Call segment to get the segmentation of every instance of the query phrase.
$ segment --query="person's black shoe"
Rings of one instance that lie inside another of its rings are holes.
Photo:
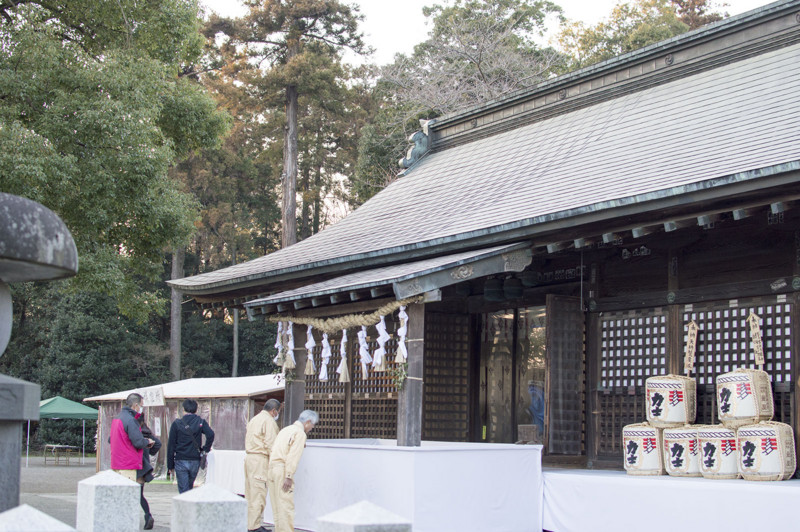
[[[154,525],[154,519],[152,515],[149,515],[145,517],[145,521],[144,530],[149,530],[153,529]]]

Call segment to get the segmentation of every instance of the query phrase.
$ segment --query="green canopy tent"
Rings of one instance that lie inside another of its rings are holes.
[[[81,463],[84,463],[85,457],[85,420],[98,420],[98,410],[87,406],[80,403],[69,400],[60,396],[40,401],[40,419],[79,419],[83,420],[83,436],[82,459]],[[30,420],[28,423],[28,440],[26,450],[26,468],[28,464],[29,441],[30,435]]]

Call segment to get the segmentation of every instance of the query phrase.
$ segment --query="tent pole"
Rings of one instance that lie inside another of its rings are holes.
[[[85,420],[82,420],[82,459],[81,464],[85,466]]]
[[[27,423],[27,428],[26,449],[26,468],[28,467],[29,459],[29,450],[30,428],[30,420],[28,420]]]

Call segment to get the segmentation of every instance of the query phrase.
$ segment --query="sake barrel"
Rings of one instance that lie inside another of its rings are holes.
[[[696,381],[688,377],[677,375],[654,376],[646,379],[646,411],[647,420],[651,425],[662,428],[683,426],[694,422],[696,414]]]
[[[784,480],[790,478],[794,473],[796,466],[795,445],[793,432],[790,425],[782,423],[769,421],[740,427],[737,432],[739,451],[739,469],[744,479],[761,481],[768,480]]]
[[[701,476],[698,443],[698,429],[693,426],[687,425],[682,427],[663,429],[664,461],[666,472],[672,476],[680,476],[697,477]]]
[[[749,425],[772,419],[774,412],[774,406],[771,385],[769,376],[765,371],[741,368],[732,372],[718,375],[716,380],[718,413],[721,423],[726,427],[734,429],[744,425]]]
[[[624,426],[622,433],[624,457],[624,466],[628,475],[664,475],[664,466],[662,458],[662,430],[647,423],[641,423]]]
[[[722,425],[707,425],[698,427],[698,441],[700,457],[700,470],[704,478],[715,479],[735,479],[740,477],[738,466],[739,456],[737,442],[737,435],[735,430],[727,428]]]

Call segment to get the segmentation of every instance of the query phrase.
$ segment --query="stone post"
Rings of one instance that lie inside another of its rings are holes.
[[[380,507],[367,501],[360,502],[318,518],[319,526],[317,532],[412,532],[412,526],[407,520]]]
[[[26,420],[39,420],[40,386],[32,383],[0,374],[0,450],[0,480],[0,513],[19,505],[20,487],[21,459],[23,424]]]
[[[199,488],[196,488],[172,498],[171,532],[219,532],[242,531],[247,530],[247,504],[245,500],[214,484],[207,484]]]
[[[75,532],[75,529],[60,521],[26,504],[0,513],[0,531],[29,532]]]
[[[140,485],[111,470],[107,470],[96,474],[78,483],[76,527],[79,532],[138,532],[141,528],[141,521],[143,514],[140,504]]]

